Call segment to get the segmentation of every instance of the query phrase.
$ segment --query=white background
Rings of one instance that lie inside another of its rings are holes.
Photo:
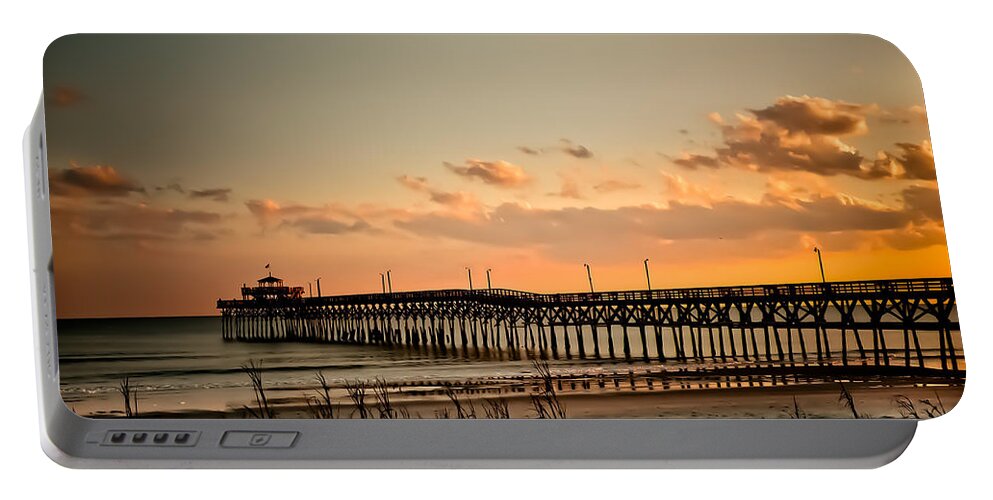
[[[187,497],[274,498],[303,495],[329,499],[390,496],[401,498],[614,498],[637,495],[651,498],[732,496],[736,497],[853,498],[873,497],[936,498],[989,495],[992,406],[989,401],[993,339],[989,327],[993,280],[989,239],[993,182],[991,177],[993,98],[991,17],[981,2],[717,1],[636,2],[469,2],[361,2],[306,4],[299,2],[229,2],[208,6],[200,2],[21,2],[0,6],[1,67],[0,118],[0,256],[5,276],[0,292],[3,343],[0,347],[1,485],[8,498],[164,498]],[[42,92],[42,55],[50,40],[72,32],[147,32],[553,31],[566,32],[854,32],[881,35],[903,50],[918,69],[924,86],[968,365],[968,384],[964,399],[950,415],[922,424],[912,445],[898,461],[876,471],[166,471],[73,471],[54,464],[40,451],[32,350],[21,138]]]

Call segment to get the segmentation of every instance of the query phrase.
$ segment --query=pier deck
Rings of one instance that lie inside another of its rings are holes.
[[[623,359],[665,362],[710,359],[725,361],[840,362],[879,366],[933,367],[948,372],[960,372],[960,340],[953,285],[950,278],[808,283],[746,286],[544,294],[504,289],[469,290],[459,289],[309,297],[254,298],[217,301],[221,313],[223,339],[241,341],[297,341],[418,346],[453,352],[496,350],[557,358]]]

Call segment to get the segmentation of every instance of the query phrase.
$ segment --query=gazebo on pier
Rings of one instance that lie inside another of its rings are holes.
[[[288,287],[284,285],[284,281],[280,278],[272,276],[271,271],[268,275],[257,280],[257,286],[251,287],[243,285],[242,290],[242,295],[244,300],[252,299],[259,300],[276,300],[290,298],[301,298],[304,292],[303,287]]]

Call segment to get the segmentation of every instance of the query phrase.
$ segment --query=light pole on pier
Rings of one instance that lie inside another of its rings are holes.
[[[594,293],[594,287],[592,277],[591,268],[589,264],[588,263],[584,263],[584,267],[586,268],[591,293]]]
[[[312,282],[308,282],[308,287],[309,295],[312,299],[313,295],[313,284]]]
[[[817,247],[814,247],[814,251],[817,255],[822,282],[826,282],[826,280],[823,263],[821,250]]]
[[[385,274],[383,273],[379,273],[381,278],[382,293],[386,294],[386,285]]]
[[[391,294],[393,293],[392,289],[391,270],[387,270],[386,275],[386,279],[389,293]]]
[[[649,264],[649,259],[647,258],[645,259],[644,260],[644,264],[646,276],[647,286],[648,291],[652,290],[650,278]]]
[[[318,297],[322,297],[320,283],[321,278],[319,277],[316,278],[317,287]]]
[[[488,290],[492,289],[491,280],[491,271],[493,270],[488,268],[487,270],[486,268],[487,288]]]
[[[464,267],[467,271],[469,288],[470,291],[473,291],[472,276],[470,267]]]

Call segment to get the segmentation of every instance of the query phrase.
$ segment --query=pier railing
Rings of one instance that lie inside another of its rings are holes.
[[[686,361],[692,359],[808,361],[849,363],[850,358],[886,367],[892,360],[907,367],[926,368],[934,361],[943,370],[958,371],[961,363],[954,290],[951,278],[916,279],[778,284],[743,286],[543,294],[509,289],[464,290],[458,289],[287,298],[283,297],[218,301],[225,339],[249,341],[296,341],[406,345],[456,351],[497,349],[551,356],[615,357]],[[634,342],[629,337],[629,329],[638,332]]]
[[[953,293],[953,284],[951,278],[927,278],[919,279],[831,282],[818,282],[787,284],[639,290],[592,292],[552,293],[548,294],[497,288],[476,290],[454,289],[339,295],[293,299],[308,305],[327,305],[357,303],[400,302],[426,302],[477,299],[514,299],[544,304],[569,303],[602,303],[638,301],[676,301],[702,299],[717,299],[741,297],[759,298],[804,297],[823,297],[845,295],[860,295],[867,296],[898,293],[929,293],[946,294]],[[257,307],[259,301],[255,299],[218,300],[218,308]]]

